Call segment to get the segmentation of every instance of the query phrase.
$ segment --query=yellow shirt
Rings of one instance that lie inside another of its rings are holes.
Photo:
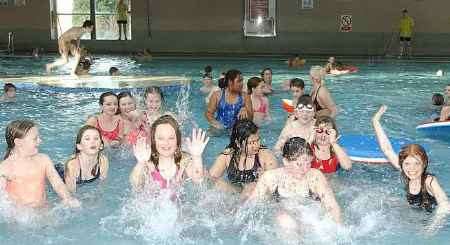
[[[117,20],[120,21],[126,21],[127,19],[128,6],[124,3],[122,4],[118,4],[116,8],[117,14]]]
[[[409,16],[405,16],[400,19],[399,30],[400,28],[400,37],[411,37],[413,30],[414,24],[414,20]]]

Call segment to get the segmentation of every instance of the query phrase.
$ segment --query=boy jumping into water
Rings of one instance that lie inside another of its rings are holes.
[[[86,20],[81,27],[73,27],[68,30],[61,35],[58,40],[59,53],[61,54],[61,58],[56,60],[52,63],[46,65],[46,69],[49,74],[52,68],[64,65],[68,63],[69,59],[69,55],[74,56],[76,60],[72,68],[71,73],[73,75],[79,62],[80,56],[80,38],[86,33],[92,32],[94,25],[91,20]]]

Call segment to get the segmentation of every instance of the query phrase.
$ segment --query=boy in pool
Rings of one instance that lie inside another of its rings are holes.
[[[14,84],[10,83],[5,83],[4,86],[3,91],[4,89],[4,96],[3,94],[0,98],[0,102],[15,102],[16,100],[16,88]]]
[[[69,55],[75,56],[76,61],[74,67],[72,67],[71,74],[73,75],[79,62],[80,56],[80,39],[84,34],[92,32],[94,25],[90,20],[86,20],[81,27],[73,27],[68,30],[61,35],[58,40],[59,53],[61,54],[61,58],[56,60],[52,63],[46,65],[46,69],[49,74],[52,68],[64,65],[68,63],[69,59]]]
[[[21,206],[37,208],[46,206],[47,199],[46,194],[46,180],[48,180],[65,205],[72,207],[80,207],[80,202],[72,197],[61,179],[52,162],[47,155],[40,153],[38,147],[41,141],[39,136],[39,132],[36,124],[29,120],[16,120],[8,124],[6,128],[5,137],[7,145],[4,161],[0,162],[0,189],[6,191],[8,198],[14,202],[17,206]]]

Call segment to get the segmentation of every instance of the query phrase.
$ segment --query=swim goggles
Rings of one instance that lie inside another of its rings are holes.
[[[315,129],[316,133],[327,133],[325,134],[330,135],[330,130],[322,128],[317,128]]]
[[[310,104],[304,105],[306,104],[298,104],[296,108],[297,111],[303,111],[312,112],[314,109],[312,105]]]

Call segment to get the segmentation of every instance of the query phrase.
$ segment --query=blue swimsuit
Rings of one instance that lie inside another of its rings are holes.
[[[237,103],[233,104],[228,104],[226,101],[226,97],[225,92],[223,89],[222,94],[220,100],[218,104],[217,111],[216,120],[223,124],[226,129],[231,129],[233,126],[238,117],[239,112],[243,106],[244,102],[243,97],[239,95]]]

